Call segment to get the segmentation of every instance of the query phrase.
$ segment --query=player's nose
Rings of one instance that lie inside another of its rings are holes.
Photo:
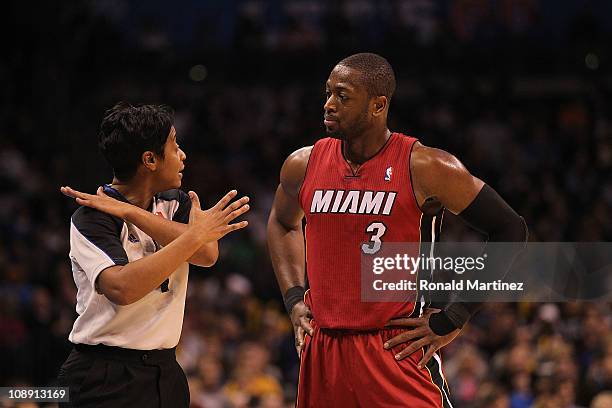
[[[324,105],[324,109],[325,113],[327,113],[331,111],[334,112],[336,111],[336,107],[335,103],[334,98],[333,96],[329,96],[331,97],[327,98],[326,102]]]

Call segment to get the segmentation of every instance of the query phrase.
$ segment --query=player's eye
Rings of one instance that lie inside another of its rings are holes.
[[[326,98],[330,99],[328,98],[331,96],[331,92],[328,90],[325,91]]]
[[[343,101],[347,100],[348,98],[345,94],[341,93],[339,94],[339,98]]]

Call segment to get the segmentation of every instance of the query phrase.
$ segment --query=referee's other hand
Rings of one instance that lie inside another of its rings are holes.
[[[250,210],[249,201],[249,197],[245,196],[235,201],[231,202],[237,195],[237,190],[231,190],[212,207],[202,211],[199,198],[193,190],[188,193],[192,203],[189,219],[189,227],[198,229],[200,234],[202,234],[207,242],[213,242],[218,240],[231,232],[244,228],[248,225],[248,221],[242,221],[231,224],[229,223]]]

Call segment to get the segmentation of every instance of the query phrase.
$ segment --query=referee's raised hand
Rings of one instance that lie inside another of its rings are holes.
[[[241,215],[249,211],[249,197],[245,196],[232,202],[230,201],[235,198],[237,194],[237,190],[231,190],[212,207],[207,210],[202,210],[198,196],[193,190],[188,193],[192,203],[189,219],[189,227],[198,229],[207,242],[211,242],[216,241],[233,231],[244,228],[248,225],[248,221],[242,221],[231,224],[231,222]]]

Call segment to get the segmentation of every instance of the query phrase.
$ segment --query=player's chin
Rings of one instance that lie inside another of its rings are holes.
[[[335,127],[330,127],[326,126],[326,135],[329,137],[342,140],[343,139],[342,132],[341,132]]]

